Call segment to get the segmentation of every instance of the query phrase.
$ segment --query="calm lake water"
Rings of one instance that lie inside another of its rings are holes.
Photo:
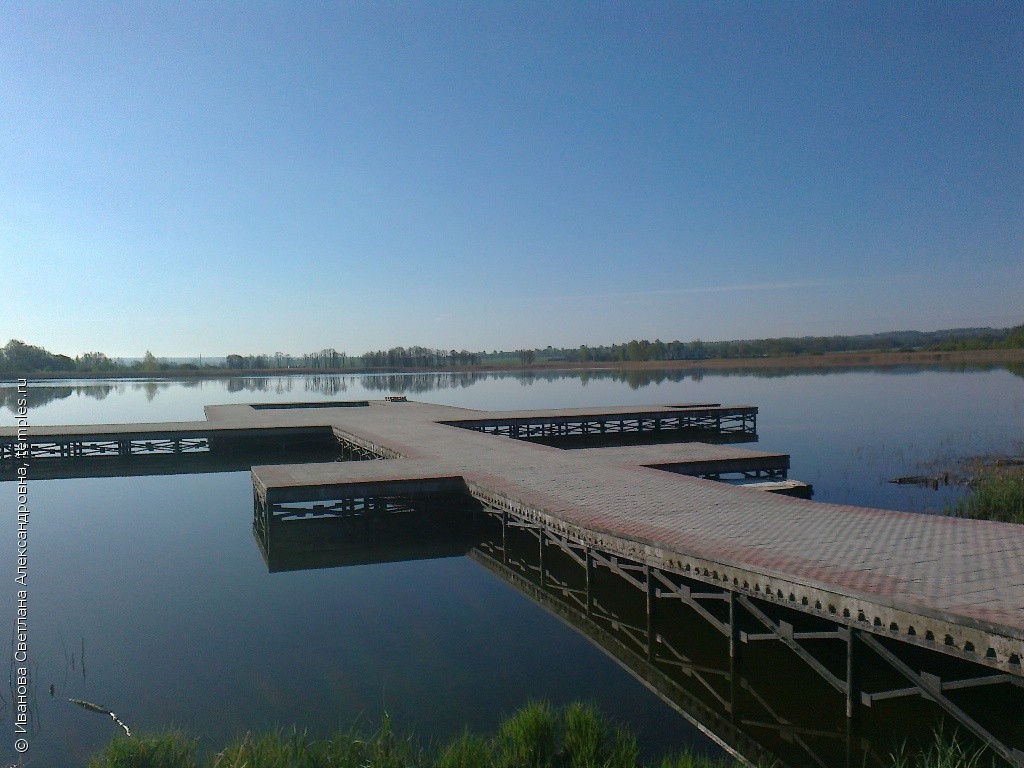
[[[685,746],[717,755],[719,748],[586,637],[552,605],[540,605],[475,558],[452,557],[270,573],[254,538],[251,484],[248,472],[30,481],[30,645],[34,695],[28,766],[79,765],[119,730],[111,719],[68,703],[72,697],[108,706],[136,731],[178,726],[212,749],[248,731],[297,724],[318,736],[359,721],[372,728],[386,710],[398,725],[426,737],[446,738],[465,727],[485,731],[530,699],[594,701],[614,719],[632,724],[648,757]],[[298,376],[194,381],[80,381],[31,383],[31,425],[203,419],[204,404],[365,399],[405,393],[409,398],[482,410],[708,402],[760,406],[757,448],[792,454],[791,477],[813,484],[816,500],[934,513],[959,491],[889,484],[891,478],[934,471],[959,458],[987,454],[1024,454],[1024,378],[1003,369],[964,371],[912,368],[784,375],[658,373],[520,376],[516,375]],[[3,694],[1,760],[13,761],[12,693]],[[0,424],[13,425],[14,387],[0,384]],[[10,514],[3,561],[14,575],[16,530]],[[0,614],[14,624],[14,578],[0,596]],[[3,508],[16,508],[14,483],[0,483]]]

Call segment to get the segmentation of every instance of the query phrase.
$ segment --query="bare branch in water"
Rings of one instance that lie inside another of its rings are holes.
[[[127,736],[131,738],[131,732],[129,728],[115,713],[104,707],[84,700],[76,699],[71,698],[67,700],[92,712],[109,715],[113,721],[123,728]]]

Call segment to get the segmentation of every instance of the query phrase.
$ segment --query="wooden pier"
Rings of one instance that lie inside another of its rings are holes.
[[[767,480],[780,480],[789,457],[702,443],[597,447],[609,433],[691,440],[725,434],[756,440],[756,407],[689,404],[662,407],[489,413],[421,403],[373,401],[345,407],[278,406],[270,409],[239,405],[206,407],[207,422],[139,427],[76,427],[33,430],[29,443],[72,444],[119,432],[121,440],[144,445],[150,433],[189,439],[207,429],[207,439],[241,430],[331,431],[344,447],[376,461],[254,466],[252,472],[256,510],[268,520],[384,513],[395,499],[461,494],[512,524],[545,531],[540,545],[572,552],[585,569],[607,568],[625,575],[652,600],[681,599],[721,630],[732,654],[744,640],[779,642],[847,697],[847,714],[854,719],[861,706],[910,691],[930,699],[1015,765],[1024,766],[1021,744],[1008,744],[967,711],[955,692],[987,685],[1019,686],[1024,680],[1024,529],[1013,525],[820,503],[761,492],[693,476],[748,471]],[[864,652],[885,660],[905,681],[901,688],[868,692],[858,682],[855,669]],[[847,671],[831,669],[808,649],[825,640],[846,647]],[[952,680],[920,665],[923,657],[954,659],[978,670]],[[19,460],[13,429],[0,430],[3,464]],[[77,462],[103,461],[102,456],[51,455],[50,460]],[[579,450],[563,450],[539,441],[568,437]],[[762,630],[740,634],[738,614]],[[723,605],[731,620],[723,621],[717,607]],[[811,628],[793,628],[797,616]]]

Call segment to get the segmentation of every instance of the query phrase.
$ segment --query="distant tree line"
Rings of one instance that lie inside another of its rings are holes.
[[[59,372],[76,370],[76,361],[65,355],[52,353],[40,347],[26,344],[18,340],[12,339],[0,351],[0,370],[16,372],[47,371]]]
[[[418,346],[369,351],[354,357],[330,347],[298,356],[282,353],[248,355],[228,354],[224,363],[172,362],[158,358],[148,350],[141,360],[115,361],[102,352],[87,352],[73,358],[13,339],[0,349],[0,373],[65,372],[143,372],[206,370],[256,371],[295,369],[309,370],[374,369],[437,369],[486,365],[526,365],[563,362],[580,363],[667,361],[730,358],[780,357],[846,352],[943,351],[1024,348],[1024,324],[1010,329],[970,328],[928,332],[902,331],[865,335],[818,337],[795,337],[709,342],[694,340],[689,342],[636,339],[620,344],[563,348],[551,347],[505,351],[477,352],[437,349]]]
[[[0,349],[0,372],[22,373],[45,372],[152,372],[171,370],[195,370],[201,367],[195,363],[173,363],[159,359],[148,350],[142,359],[127,362],[112,359],[102,352],[87,352],[73,358],[66,355],[53,353],[41,347],[27,344],[19,340],[12,339]]]
[[[415,368],[422,369],[477,365],[480,361],[480,354],[467,351],[445,350],[415,346],[406,348],[399,346],[384,350],[368,351],[359,356],[351,356],[330,348],[296,357],[279,352],[272,355],[263,354],[243,356],[230,353],[226,359],[226,368],[233,370],[259,370],[296,368],[319,370],[330,370],[366,368]]]
[[[417,346],[407,348],[399,346],[384,350],[364,352],[360,359],[363,367],[412,368],[440,368],[452,366],[470,366],[479,364],[481,355],[465,350],[454,350],[433,349]]]
[[[689,342],[673,341],[667,343],[657,339],[653,342],[646,340],[633,340],[627,343],[604,346],[582,346],[570,348],[558,348],[550,346],[542,349],[520,349],[513,352],[495,351],[481,354],[481,361],[488,364],[519,363],[524,365],[552,362],[620,362],[630,361],[704,359],[708,356],[705,343],[698,340]]]
[[[346,353],[337,351],[333,348],[326,348],[317,352],[307,353],[297,357],[286,353],[278,352],[271,354],[261,354],[244,356],[236,354],[228,354],[225,360],[225,368],[232,370],[259,370],[301,368],[306,369],[336,369],[348,367],[350,359]]]
[[[511,352],[483,353],[482,360],[486,363],[605,362],[635,362],[795,356],[845,352],[937,351],[1024,348],[1024,325],[1003,329],[981,328],[947,330],[930,332],[904,331],[866,335],[819,337],[792,337],[710,342],[698,340],[690,341],[632,340],[626,343],[591,347],[522,349]]]

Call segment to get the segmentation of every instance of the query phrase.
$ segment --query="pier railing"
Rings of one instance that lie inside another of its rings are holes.
[[[625,413],[597,413],[574,415],[548,415],[479,419],[462,419],[443,422],[451,426],[523,440],[592,436],[597,437],[630,433],[709,432],[722,435],[756,435],[757,407],[725,408],[685,408]]]

